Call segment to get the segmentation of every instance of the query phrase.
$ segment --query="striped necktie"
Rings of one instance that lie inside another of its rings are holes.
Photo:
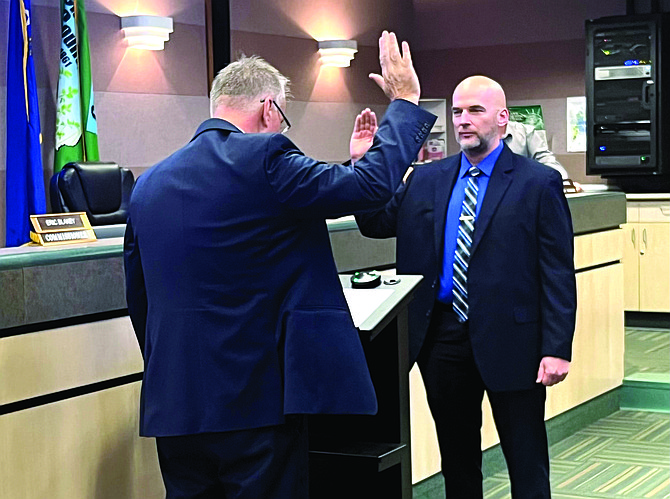
[[[476,213],[478,186],[478,176],[482,173],[476,166],[472,166],[468,171],[467,184],[465,190],[465,195],[459,220],[458,234],[453,266],[453,308],[457,315],[459,322],[465,322],[468,317],[468,305],[467,274],[474,231]]]

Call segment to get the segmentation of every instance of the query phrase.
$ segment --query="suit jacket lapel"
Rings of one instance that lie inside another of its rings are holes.
[[[476,221],[474,237],[471,252],[471,256],[477,249],[478,245],[487,229],[490,222],[512,180],[513,161],[512,152],[505,145],[493,169],[488,185],[481,209]]]
[[[439,260],[441,261],[446,219],[446,214],[452,190],[456,181],[460,166],[461,154],[457,154],[446,159],[440,167],[440,174],[438,180],[435,184],[434,215],[434,234],[435,250]]]

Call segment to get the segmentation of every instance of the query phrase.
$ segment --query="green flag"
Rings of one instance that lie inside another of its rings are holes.
[[[64,165],[72,161],[99,161],[97,134],[97,125],[95,113],[90,64],[90,56],[84,0],[60,0],[62,26],[57,105],[54,173],[60,171]]]

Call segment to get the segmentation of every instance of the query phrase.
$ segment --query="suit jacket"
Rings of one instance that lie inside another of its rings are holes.
[[[495,391],[528,389],[534,385],[540,360],[545,355],[570,360],[576,308],[576,289],[573,256],[573,236],[570,212],[562,188],[561,176],[555,170],[513,153],[505,145],[493,170],[476,224],[468,271],[469,329],[474,358],[487,389]],[[426,276],[409,306],[410,358],[414,363],[423,344],[437,295],[439,274],[443,258],[444,231],[447,207],[460,165],[460,153],[440,161],[417,167],[384,210],[357,217],[361,232],[368,237],[397,237],[397,271],[402,274],[420,274]]]
[[[146,436],[169,436],[254,428],[282,423],[285,413],[376,413],[376,399],[360,341],[345,301],[334,263],[325,219],[383,206],[391,199],[403,174],[425,140],[435,117],[404,100],[391,103],[370,151],[353,166],[327,164],[305,157],[289,139],[279,134],[245,134],[223,119],[205,120],[190,143],[140,176],[131,198],[124,253],[129,312],[144,356],[145,367],[140,406],[140,433]]]

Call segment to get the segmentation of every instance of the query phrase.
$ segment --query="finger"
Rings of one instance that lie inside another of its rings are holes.
[[[394,61],[400,59],[400,52],[396,36],[394,32],[390,32],[388,37],[389,39],[389,48],[388,46],[389,57]]]
[[[376,121],[376,118],[373,112],[369,109],[367,109],[366,117],[366,121],[367,129],[372,130],[375,125]]]
[[[413,65],[412,60],[409,44],[405,41],[403,41],[402,44],[402,57],[405,62],[411,65]]]
[[[559,381],[557,376],[555,372],[553,372],[545,367],[543,378],[543,384],[546,386],[551,386],[555,384]]]
[[[374,134],[377,130],[377,117],[374,112],[370,112],[370,129]]]
[[[365,117],[363,113],[362,113],[357,116],[355,126],[355,131],[358,132],[362,131],[365,127]]]
[[[552,386],[561,382],[566,378],[567,374],[568,373],[555,373],[551,375],[550,384],[546,386]]]
[[[381,89],[385,91],[385,84],[384,80],[382,76],[374,73],[370,73],[372,74],[369,74],[369,78],[373,80]]]
[[[377,130],[378,126],[376,114],[372,111],[370,112],[371,126],[372,130],[375,131]]]
[[[387,32],[384,30],[380,36],[379,41],[379,45],[380,55],[384,47],[384,44],[385,36]]]
[[[544,371],[544,367],[542,363],[541,363],[538,371],[537,380],[536,378],[536,383],[543,383],[544,385],[544,376],[545,372]]]
[[[380,63],[383,68],[386,63],[388,59],[388,31],[383,31],[381,36],[379,40],[379,55]]]
[[[361,115],[361,131],[364,131],[369,130],[370,122],[369,115],[367,111],[368,110],[364,110]]]

